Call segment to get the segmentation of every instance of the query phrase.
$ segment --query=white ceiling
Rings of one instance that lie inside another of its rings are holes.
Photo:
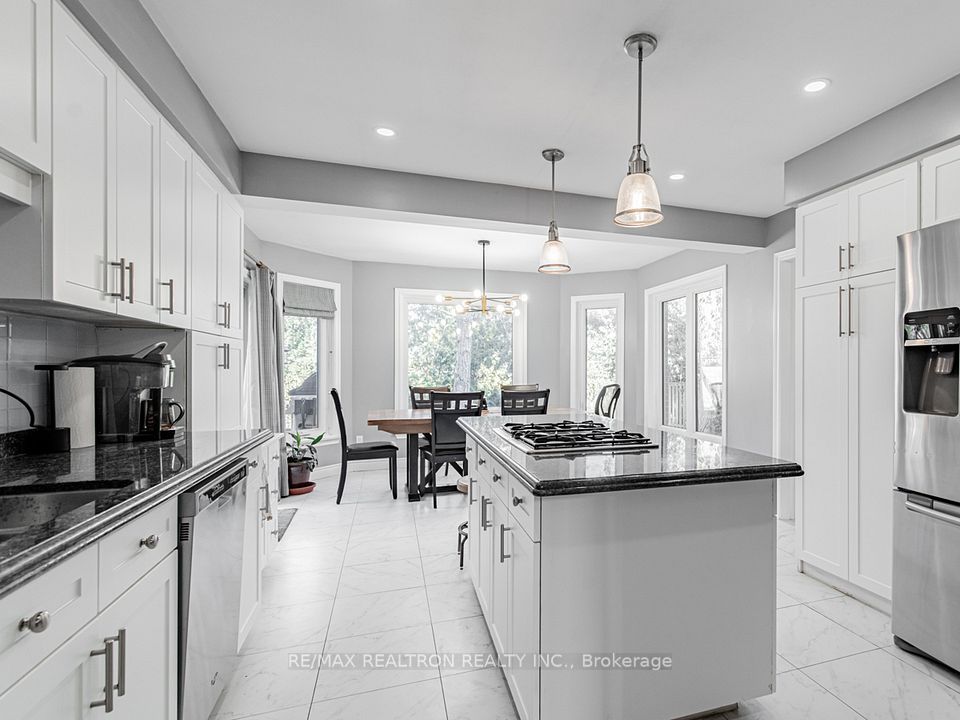
[[[764,216],[782,209],[782,162],[960,72],[960,4],[954,0],[804,0],[602,0],[487,0],[483,3],[443,0],[335,2],[331,0],[141,0],[243,150],[535,187],[549,186],[549,170],[539,153],[543,147],[560,146],[568,156],[558,167],[558,187],[571,192],[614,197],[634,140],[636,67],[620,50],[624,36],[639,30],[655,32],[661,45],[645,65],[644,134],[664,203]],[[829,76],[834,83],[820,95],[805,95],[800,88],[809,78]],[[384,124],[397,130],[395,139],[380,138],[373,129]],[[688,179],[678,183],[665,179],[672,172],[685,172]]]
[[[540,250],[546,237],[546,229],[409,214],[335,207],[312,203],[266,198],[244,197],[245,224],[262,240],[356,261],[381,262],[460,268],[479,267],[481,258],[476,242],[481,238],[491,240],[486,261],[490,269],[536,272]],[[725,252],[750,252],[757,248],[699,243],[644,237],[640,243],[633,237],[610,233],[565,231],[561,230],[574,274],[638,268],[683,250],[692,248]]]

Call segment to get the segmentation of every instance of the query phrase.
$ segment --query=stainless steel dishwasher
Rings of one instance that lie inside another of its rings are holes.
[[[247,459],[240,459],[230,464],[181,495],[179,501],[180,614],[179,655],[179,717],[183,720],[206,720],[236,668],[238,657],[239,614],[247,470]]]

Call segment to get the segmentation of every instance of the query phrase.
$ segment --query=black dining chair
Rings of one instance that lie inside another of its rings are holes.
[[[539,390],[539,384],[535,383],[533,384],[504,384],[500,386],[501,392],[507,391],[526,392],[535,391]]]
[[[501,403],[501,415],[538,415],[547,413],[550,389],[539,391],[512,391],[506,390],[502,392]]]
[[[397,469],[398,447],[392,443],[385,441],[376,441],[351,444],[347,442],[347,436],[343,412],[339,392],[332,388],[331,393],[337,414],[340,433],[342,454],[340,476],[337,494],[337,504],[340,504],[344,489],[348,463],[354,460],[387,459],[389,463],[389,485],[394,499],[397,499]]]
[[[621,392],[621,386],[618,384],[611,384],[603,386],[598,394],[595,405],[595,414],[610,418],[614,417]]]
[[[430,396],[432,392],[450,392],[450,386],[408,386],[410,391],[411,404],[411,408],[416,409],[429,409],[431,406]],[[430,440],[430,433],[423,433],[419,436],[418,443],[418,456],[417,461],[420,466],[420,478],[424,476],[422,452],[429,448]]]
[[[456,423],[460,417],[481,416],[484,393],[480,391],[463,393],[435,392],[431,394],[431,438],[430,447],[422,453],[429,464],[430,472],[423,478],[423,483],[432,482],[433,506],[437,507],[437,476],[439,468],[446,465],[452,466],[462,477],[468,473],[467,463],[465,431]]]

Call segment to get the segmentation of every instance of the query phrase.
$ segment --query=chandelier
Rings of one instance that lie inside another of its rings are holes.
[[[488,295],[486,288],[486,249],[490,244],[490,240],[482,239],[476,242],[481,246],[482,256],[482,281],[481,288],[474,291],[472,295],[438,294],[435,299],[440,304],[453,305],[457,314],[476,313],[486,314],[491,313],[520,316],[520,304],[528,299],[526,295]]]

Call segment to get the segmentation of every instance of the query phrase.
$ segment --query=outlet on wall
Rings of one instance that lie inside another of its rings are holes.
[[[362,443],[363,441],[363,437],[362,435],[358,435],[357,434],[355,443]]]

